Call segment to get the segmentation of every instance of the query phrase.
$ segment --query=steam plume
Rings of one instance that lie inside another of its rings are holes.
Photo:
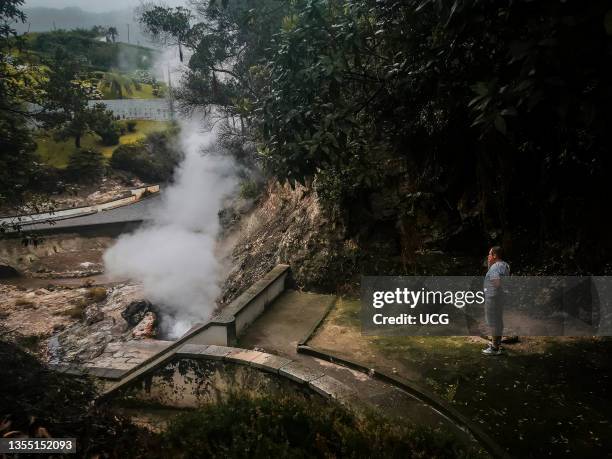
[[[142,282],[147,297],[162,309],[162,326],[167,337],[179,337],[194,323],[208,319],[215,306],[214,300],[220,292],[222,266],[215,256],[215,243],[219,230],[218,212],[224,198],[235,189],[234,163],[216,152],[215,133],[213,128],[203,132],[202,126],[206,124],[200,116],[195,115],[188,120],[180,120],[180,146],[185,156],[176,173],[174,184],[162,190],[161,204],[154,210],[152,221],[132,234],[124,235],[104,255],[106,270],[110,275]]]

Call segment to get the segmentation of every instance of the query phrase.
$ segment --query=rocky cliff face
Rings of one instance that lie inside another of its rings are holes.
[[[316,193],[311,189],[298,185],[294,190],[289,186],[271,182],[252,210],[242,216],[229,233],[227,239],[236,242],[228,260],[232,267],[225,283],[220,303],[226,304],[277,264],[282,263],[291,265],[293,278],[298,287],[312,289],[326,289],[334,288],[338,278],[342,277],[342,273],[350,271],[349,266],[345,266],[352,250],[351,244],[345,240],[345,228],[323,211]]]

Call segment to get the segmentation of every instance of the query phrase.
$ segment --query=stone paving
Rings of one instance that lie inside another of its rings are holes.
[[[135,340],[124,342],[116,342],[108,344],[102,354],[96,358],[84,364],[89,373],[104,377],[111,377],[115,378],[129,370],[136,367],[168,347],[172,344],[172,341],[146,339],[144,340]]]

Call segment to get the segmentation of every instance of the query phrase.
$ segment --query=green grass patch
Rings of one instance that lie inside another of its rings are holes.
[[[411,379],[418,375],[418,383],[432,391],[458,409],[517,457],[539,457],[548,456],[597,457],[602,451],[612,451],[612,437],[608,434],[612,428],[612,401],[608,392],[612,378],[612,340],[606,338],[530,337],[522,338],[520,343],[506,346],[507,355],[503,357],[488,357],[480,354],[486,343],[478,338],[464,337],[406,337],[360,336],[362,348],[368,350],[361,355],[371,366],[384,370],[396,369],[399,375]],[[360,301],[342,299],[325,322],[351,330],[351,338],[360,333]],[[340,340],[331,351],[344,356]]]
[[[98,135],[91,133],[84,136],[81,140],[81,145],[83,149],[95,149],[101,152],[106,158],[110,158],[117,147],[122,144],[128,144],[135,143],[145,138],[148,133],[164,131],[171,127],[171,122],[148,120],[136,120],[136,125],[135,132],[128,132],[120,137],[120,144],[112,146],[104,146],[101,141]],[[36,136],[37,152],[43,162],[51,166],[63,169],[67,166],[69,156],[75,149],[74,140],[58,141],[54,140],[51,134],[47,132],[41,132]],[[126,123],[122,121],[119,123]]]
[[[160,98],[153,94],[153,86],[150,84],[140,83],[140,89],[134,88],[131,94],[123,93],[123,99],[155,99]],[[107,87],[103,89],[99,88],[104,100],[111,100],[120,98],[116,91],[109,90]],[[161,95],[164,94],[162,85]]]

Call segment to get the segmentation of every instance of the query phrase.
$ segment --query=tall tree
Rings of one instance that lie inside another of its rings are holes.
[[[20,204],[24,196],[30,189],[39,169],[34,152],[36,146],[27,123],[31,119],[24,102],[36,102],[40,94],[39,86],[42,75],[37,69],[22,63],[12,50],[19,46],[19,38],[10,24],[17,22],[24,22],[26,18],[20,8],[24,4],[24,0],[2,0],[0,4],[0,205],[13,207]]]
[[[120,35],[119,34],[118,30],[114,27],[109,27],[107,33],[113,43],[117,42],[116,41],[116,37]]]
[[[183,60],[183,47],[188,43],[191,27],[190,22],[192,18],[191,11],[184,7],[178,7],[172,8],[152,5],[154,6],[145,6],[141,13],[141,23],[145,26],[146,30],[154,39],[167,45],[174,45],[178,46],[180,59],[181,63]]]
[[[81,139],[84,134],[94,130],[94,126],[100,123],[99,117],[110,117],[109,113],[97,105],[89,108],[88,103],[92,89],[80,79],[81,68],[79,62],[71,58],[66,50],[58,48],[54,60],[50,64],[50,74],[49,79],[45,86],[45,97],[43,101],[44,112],[42,118],[46,127],[54,130],[55,139],[62,140],[73,138],[77,149],[81,147]]]

